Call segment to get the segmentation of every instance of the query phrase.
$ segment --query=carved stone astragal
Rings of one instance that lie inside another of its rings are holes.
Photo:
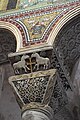
[[[30,69],[27,67],[25,59],[29,58],[29,56],[28,55],[24,55],[20,58],[22,59],[16,63],[13,64],[13,67],[15,71],[15,73],[18,73],[19,75],[19,73],[18,69],[22,68],[26,71],[24,72],[27,72],[26,67],[29,71]]]
[[[37,65],[37,70],[39,70],[39,65],[44,65],[44,69],[48,69],[49,64],[50,62],[49,58],[39,57],[41,56],[37,53],[33,53],[31,56],[31,58],[35,57],[36,58],[36,62],[37,62],[35,66],[34,65],[34,69]]]

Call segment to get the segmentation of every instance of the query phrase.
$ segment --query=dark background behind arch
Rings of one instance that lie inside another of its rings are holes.
[[[6,29],[2,28],[0,28],[0,64],[6,62],[8,62],[8,54],[12,52],[15,52],[16,50],[16,46],[17,44],[16,39],[13,33],[10,31]]]

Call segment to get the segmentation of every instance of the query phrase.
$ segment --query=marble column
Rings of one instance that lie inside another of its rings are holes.
[[[45,106],[41,105],[38,103],[30,103],[26,108],[25,106],[22,112],[22,119],[25,120],[54,120],[53,113],[53,111],[51,107],[47,105]]]

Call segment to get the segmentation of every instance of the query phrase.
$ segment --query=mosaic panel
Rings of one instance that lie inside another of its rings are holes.
[[[35,16],[33,16],[29,18],[23,19],[22,21],[27,28],[28,32],[28,36],[29,40],[27,41],[40,40],[38,39],[43,38],[44,34],[47,32],[50,27],[53,20],[56,16],[60,14],[60,11],[56,11],[54,12],[53,12],[49,14],[38,15],[34,17]]]
[[[23,9],[27,8],[29,10],[34,9],[38,9],[43,7],[56,6],[62,4],[71,3],[69,2],[74,2],[74,0],[22,0],[18,0],[16,8],[19,9]],[[76,1],[78,0],[75,0]]]
[[[58,20],[67,12],[71,9],[79,5],[80,4],[79,1],[71,1],[73,2],[68,2],[66,3],[65,1],[65,4],[61,4],[53,6],[44,7],[36,9],[34,8],[33,10],[29,9],[28,11],[28,8],[24,9],[20,9],[15,11],[9,11],[6,13],[1,13],[0,15],[0,19],[1,21],[10,22],[10,23],[15,25],[20,31],[22,36],[22,43],[23,47],[33,45],[40,45],[38,44],[43,45],[47,43],[48,42],[46,42],[51,32],[54,28],[57,23]],[[19,2],[20,4],[20,1]],[[30,9],[30,6],[29,7]],[[32,9],[32,6],[31,7]]]
[[[0,0],[0,11],[5,10],[6,10],[8,2],[8,0],[6,0],[6,3],[5,0]]]

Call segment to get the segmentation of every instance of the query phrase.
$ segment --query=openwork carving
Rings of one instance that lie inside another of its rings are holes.
[[[43,77],[32,78],[28,79],[15,82],[16,81],[13,82],[18,91],[19,94],[24,102],[24,103],[35,102],[41,102],[41,101],[43,98],[44,92],[45,94],[46,85],[49,79],[49,76],[41,76]]]
[[[13,87],[15,91],[15,92],[19,98],[21,102],[23,105],[27,104],[31,102],[37,102],[44,103],[44,104],[48,102],[52,93],[52,90],[55,83],[55,79],[52,79],[55,77],[53,77],[56,71],[55,69],[50,69],[50,70],[35,72],[33,73],[20,75],[11,77],[9,81],[10,83]]]

